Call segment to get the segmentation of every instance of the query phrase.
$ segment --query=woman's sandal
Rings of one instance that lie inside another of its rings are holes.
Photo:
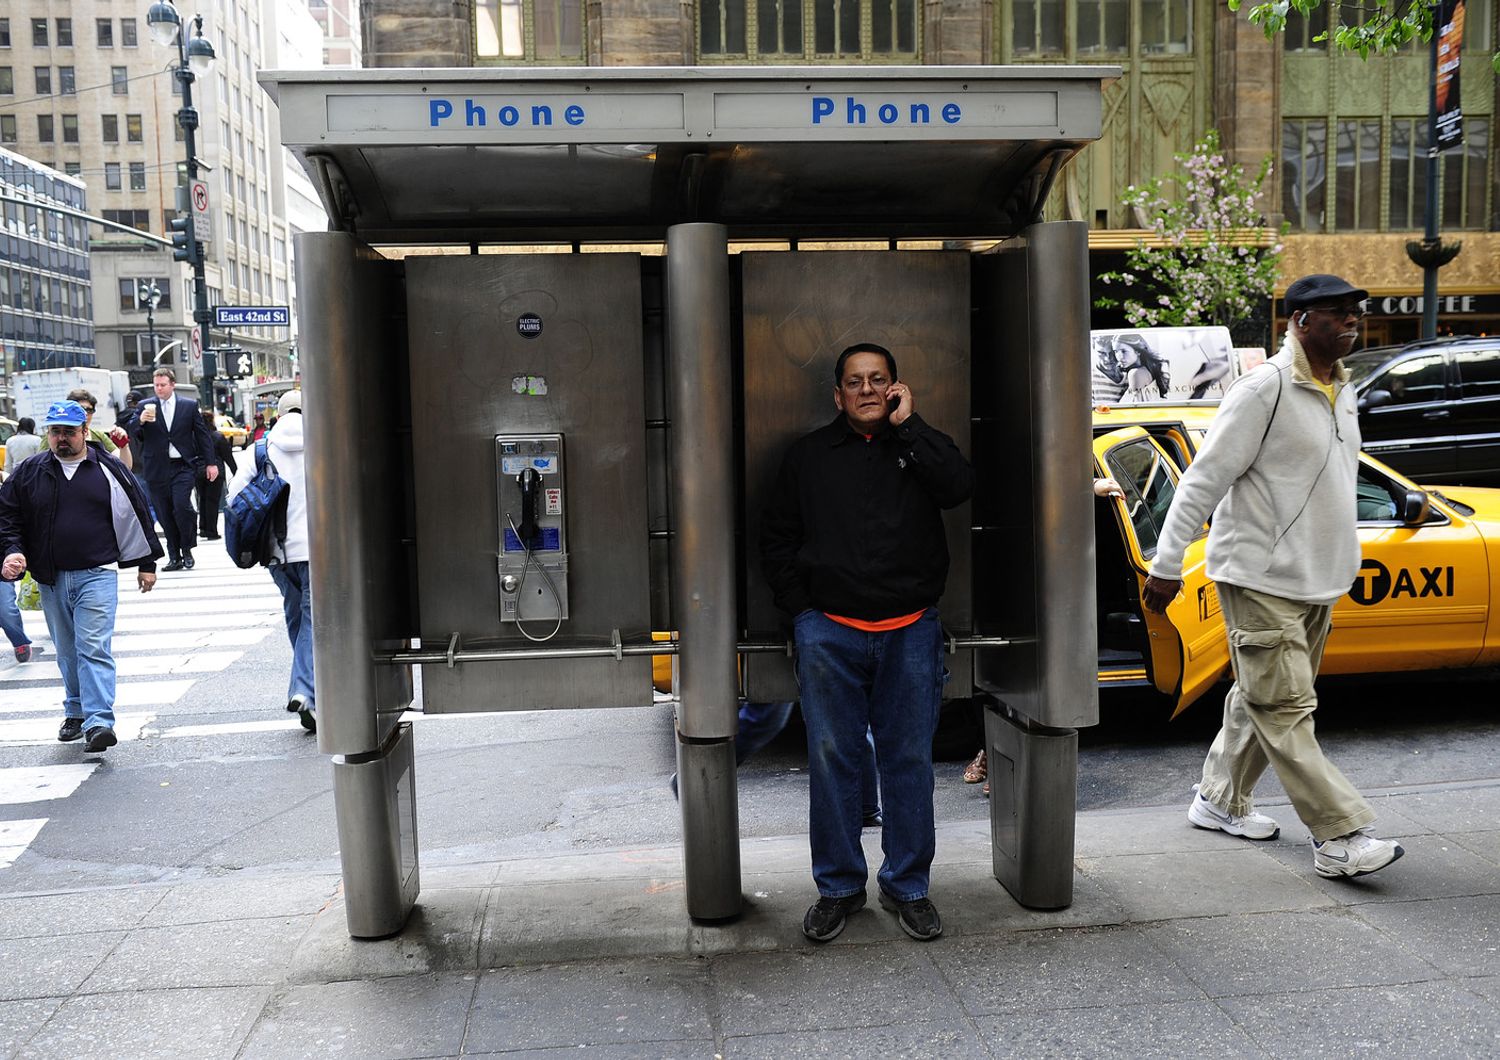
[[[981,749],[973,760],[966,767],[963,774],[964,782],[970,784],[979,783],[987,779],[987,758],[985,749]]]

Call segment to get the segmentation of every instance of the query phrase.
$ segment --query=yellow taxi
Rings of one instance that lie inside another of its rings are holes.
[[[246,429],[233,421],[227,414],[217,413],[215,417],[216,428],[231,444],[236,449],[244,448],[248,440],[248,433]]]
[[[1492,583],[1492,570],[1500,571],[1500,489],[1449,487],[1425,489],[1361,452],[1358,485],[1358,531],[1363,553],[1362,568],[1349,592],[1335,606],[1321,674],[1376,673],[1495,665],[1500,659],[1500,579]],[[1097,598],[1101,687],[1148,684],[1173,699],[1176,713],[1186,708],[1228,672],[1228,647],[1216,592],[1205,571],[1206,526],[1185,554],[1183,591],[1162,616],[1145,611],[1139,596],[1182,470],[1192,461],[1213,419],[1216,406],[1135,406],[1096,409],[1093,416],[1095,473],[1115,478],[1125,495],[1096,503]]]

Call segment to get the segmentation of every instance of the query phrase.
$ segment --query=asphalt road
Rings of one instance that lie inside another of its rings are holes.
[[[274,590],[264,572],[236,572],[224,561],[163,583],[165,591],[129,601],[119,633],[140,638],[120,656],[146,675],[121,679],[147,697],[164,687],[177,697],[138,713],[122,706],[122,744],[97,757],[55,742],[55,668],[47,654],[18,675],[8,660],[0,670],[0,854],[9,836],[11,858],[0,857],[0,893],[49,891],[272,867],[336,871],[338,865],[329,762],[283,707],[289,658]],[[434,865],[676,841],[681,821],[667,782],[675,764],[670,703],[626,709],[419,717],[416,722],[418,829],[423,862]],[[1370,790],[1495,776],[1500,760],[1500,725],[1490,673],[1455,678],[1326,682],[1318,729],[1326,749],[1359,786]],[[1081,735],[1079,809],[1186,804],[1217,721],[1219,704],[1212,695],[1177,722],[1165,723],[1161,706],[1138,697],[1106,700],[1106,723]],[[747,838],[805,832],[807,773],[796,724],[740,771],[741,831]],[[962,760],[939,763],[937,809],[940,821],[981,819],[989,812],[979,788],[961,782]],[[1281,792],[1270,776],[1260,794],[1269,801]]]

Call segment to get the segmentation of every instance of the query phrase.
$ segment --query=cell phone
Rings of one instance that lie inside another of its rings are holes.
[[[893,412],[899,407],[901,399],[899,395],[892,394],[887,397],[888,412]]]

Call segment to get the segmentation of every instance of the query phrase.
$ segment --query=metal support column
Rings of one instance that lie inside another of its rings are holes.
[[[403,928],[419,889],[410,726],[397,723],[413,696],[410,666],[376,666],[371,650],[385,646],[409,646],[403,553],[401,549],[401,487],[385,462],[365,459],[366,417],[383,423],[402,422],[397,395],[401,368],[396,326],[389,315],[401,301],[389,267],[347,233],[308,233],[297,236],[299,297],[318,310],[300,316],[299,346],[305,353],[306,464],[319,748],[334,757],[334,791],[349,933],[358,938],[390,935]]]
[[[737,619],[734,528],[735,523],[730,342],[730,304],[727,229],[717,224],[683,223],[667,229],[667,306],[671,505],[675,535],[672,552],[673,616],[679,631],[678,680],[680,702],[677,719],[679,796],[683,815],[686,894],[689,916],[712,921],[737,916],[742,908],[734,739],[739,725],[736,662]]]
[[[1026,227],[1016,245],[1004,251],[1003,268],[990,277],[1009,297],[1006,335],[993,337],[1004,368],[991,385],[1009,386],[1014,407],[1012,450],[1029,453],[1033,491],[1030,515],[1017,530],[1014,546],[1028,549],[1035,572],[1023,627],[1035,631],[1034,641],[1015,652],[997,653],[981,663],[981,671],[994,671],[986,685],[1002,699],[1005,709],[986,711],[986,741],[990,764],[994,875],[1021,904],[1036,908],[1062,908],[1072,903],[1078,726],[1098,724],[1095,594],[1088,365],[1089,319],[1086,224],[1056,221]]]

